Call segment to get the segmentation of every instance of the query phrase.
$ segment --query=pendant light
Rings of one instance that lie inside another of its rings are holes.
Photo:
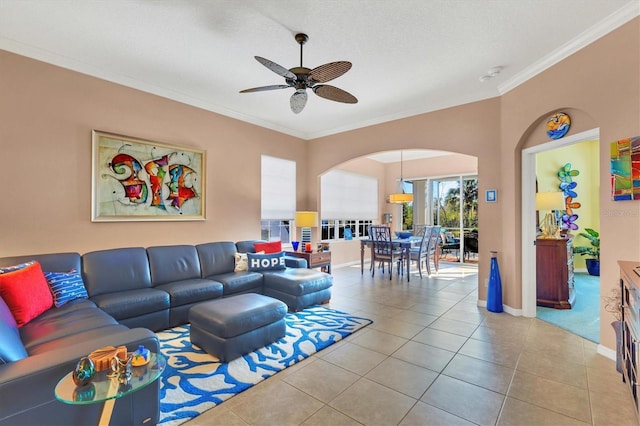
[[[400,151],[400,183],[402,189],[402,193],[396,193],[390,194],[388,198],[388,202],[391,203],[399,204],[411,202],[413,201],[413,194],[408,194],[404,192],[403,166],[403,153],[404,152]]]

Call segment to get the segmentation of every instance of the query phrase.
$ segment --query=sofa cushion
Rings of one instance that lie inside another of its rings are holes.
[[[277,253],[269,254],[247,253],[248,259],[248,267],[249,271],[256,272],[280,270],[284,270],[286,268],[284,256],[284,252],[279,252]]]
[[[173,282],[199,278],[201,277],[201,269],[197,251],[194,245],[173,245],[171,246],[157,246],[146,248],[149,261],[152,282],[154,286]]]
[[[167,292],[170,296],[171,308],[175,307],[198,302],[219,298],[223,296],[223,285],[219,282],[207,279],[202,279],[198,278],[189,280],[177,281],[157,286],[154,288]]]
[[[53,299],[50,290],[39,263],[35,262],[23,268],[0,274],[0,295],[4,300],[16,321],[18,327],[21,327],[48,309],[52,307],[53,303]]]
[[[255,272],[233,272],[211,276],[210,279],[220,282],[223,286],[223,296],[226,297],[235,294],[251,292],[261,293],[263,285],[263,278],[262,274]]]
[[[21,340],[17,325],[11,311],[2,298],[0,298],[0,364],[16,361],[25,358],[27,354],[26,350]]]
[[[244,241],[240,241],[236,242],[236,245],[237,251],[241,253],[256,252],[255,247],[255,243],[263,243],[268,241],[262,240],[242,240]]]
[[[151,277],[147,252],[143,247],[131,247],[96,251],[82,255],[82,275],[90,298],[106,293],[121,292],[146,288],[151,288]]]
[[[277,253],[282,251],[282,241],[272,241],[270,242],[258,242],[254,243],[255,252],[263,251],[267,254],[273,253]]]
[[[65,337],[72,336],[84,331],[97,329],[109,325],[116,325],[117,321],[113,318],[103,311],[94,307],[87,307],[83,309],[74,309],[72,305],[68,309],[64,309],[66,305],[60,308],[54,308],[30,322],[20,329],[21,338],[26,349],[31,356],[31,349],[38,345]],[[49,316],[48,312],[53,312]]]
[[[197,245],[196,248],[198,252],[203,278],[209,278],[216,275],[232,272],[234,272],[236,247],[233,242],[215,242]]]
[[[136,317],[165,310],[169,311],[170,305],[170,297],[167,292],[154,288],[146,288],[137,290],[123,291],[111,293],[101,294],[97,296],[92,296],[91,300],[100,308],[120,322],[125,319]]]
[[[45,276],[53,296],[53,302],[56,307],[60,307],[66,303],[76,299],[84,299],[89,298],[81,276],[77,271],[67,272],[45,272]]]
[[[90,341],[96,338],[97,335],[102,336],[107,336],[112,335],[118,332],[123,332],[130,329],[127,327],[118,323],[101,326],[101,327],[89,329],[65,336],[30,346],[29,349],[29,356],[33,356],[44,353],[57,350],[62,350],[80,341]]]
[[[79,253],[73,252],[64,252],[62,253],[43,254],[31,255],[25,255],[6,257],[0,258],[0,266],[9,266],[32,261],[38,261],[40,264],[43,271],[62,272],[67,272],[71,270],[81,271],[81,257]]]

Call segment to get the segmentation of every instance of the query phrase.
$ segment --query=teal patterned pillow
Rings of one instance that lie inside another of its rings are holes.
[[[72,271],[67,273],[55,272],[45,272],[44,274],[52,293],[55,307],[59,307],[75,299],[88,298],[88,294],[81,277],[79,273],[75,271]]]
[[[280,253],[267,254],[247,253],[248,261],[248,270],[256,272],[267,271],[282,270],[286,268],[284,256],[284,252],[278,252]]]

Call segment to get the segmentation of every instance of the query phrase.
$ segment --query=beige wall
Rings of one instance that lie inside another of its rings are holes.
[[[599,163],[601,254],[601,294],[607,294],[618,282],[618,259],[640,260],[640,202],[612,202],[609,196],[609,142],[622,138],[640,134],[640,20],[636,18],[502,97],[502,163],[504,192],[508,202],[503,205],[506,219],[503,237],[503,252],[513,253],[503,269],[509,283],[515,282],[516,298],[522,298],[519,283],[520,266],[520,152],[523,147],[534,146],[548,141],[544,134],[544,124],[551,113],[563,110],[572,117],[572,126],[569,135],[598,127],[600,132]],[[615,348],[615,337],[609,323],[613,317],[601,308],[601,344],[609,348]],[[624,212],[621,216],[605,212]]]
[[[267,154],[294,160],[298,163],[298,209],[318,206],[318,176],[339,164],[375,152],[399,149],[437,149],[477,157],[480,195],[487,189],[498,189],[498,203],[479,202],[480,253],[498,250],[505,304],[514,309],[521,308],[520,189],[520,158],[522,148],[547,142],[544,127],[548,115],[563,109],[574,121],[569,134],[600,127],[600,202],[602,245],[601,283],[604,292],[617,284],[617,259],[640,260],[640,202],[610,202],[608,176],[608,142],[640,134],[640,19],[636,19],[500,97],[320,138],[308,142],[222,116],[12,54],[0,51],[0,158],[4,190],[0,219],[0,256],[68,250],[83,251],[120,246],[166,244],[254,238],[259,234],[260,200],[260,154]],[[91,128],[207,150],[207,220],[202,222],[118,223],[90,223]],[[610,348],[615,347],[609,314],[602,311],[601,343]],[[479,283],[488,277],[489,256],[480,256]],[[485,299],[486,289],[481,284],[478,298]]]
[[[304,208],[306,185],[306,144],[299,139],[159,97],[5,52],[0,50],[0,157],[2,178],[7,182],[0,212],[0,256],[61,251],[85,252],[104,248],[249,239],[260,237],[260,177],[261,153],[294,160],[298,163],[298,208]],[[92,223],[90,219],[91,181],[91,129],[96,129],[145,139],[203,149],[207,151],[206,222],[164,222]]]

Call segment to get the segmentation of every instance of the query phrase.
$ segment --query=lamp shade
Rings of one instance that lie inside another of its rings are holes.
[[[311,211],[298,211],[295,215],[295,222],[297,227],[318,227],[318,213]]]
[[[391,203],[403,203],[412,202],[413,200],[413,194],[407,193],[397,193],[393,194],[390,194],[388,198],[388,202]]]
[[[536,194],[536,209],[541,211],[564,210],[565,206],[565,201],[564,197],[563,192],[541,192]]]

